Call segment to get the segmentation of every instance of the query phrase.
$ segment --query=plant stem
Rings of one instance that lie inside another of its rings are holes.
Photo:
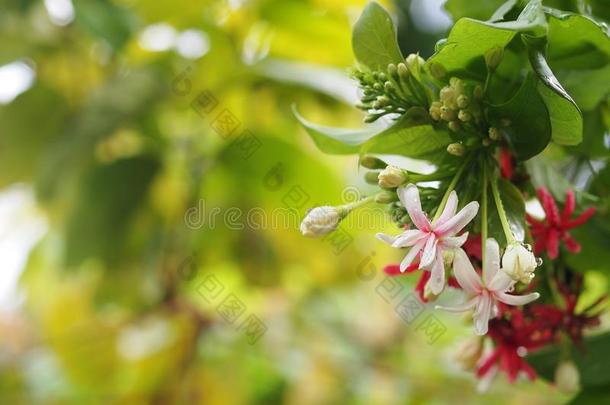
[[[516,240],[511,230],[502,201],[500,197],[497,183],[497,179],[491,180],[492,193],[496,204],[497,210],[506,239],[508,244],[515,242]]]
[[[486,252],[485,246],[486,242],[488,233],[488,201],[487,188],[488,184],[487,171],[487,166],[486,162],[483,166],[483,184],[482,188],[481,209],[482,218],[481,227],[481,244],[482,260],[485,264]],[[483,272],[483,278],[485,273]],[[486,282],[489,280],[483,280]]]
[[[461,166],[455,174],[444,195],[437,209],[432,222],[436,221],[441,214],[446,204],[450,194],[454,189],[462,174],[466,166],[470,161],[470,157],[466,158]]]

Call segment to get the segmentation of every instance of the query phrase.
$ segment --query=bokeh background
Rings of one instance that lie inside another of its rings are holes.
[[[471,329],[461,318],[422,308],[415,320],[405,320],[395,309],[415,283],[409,276],[401,278],[399,286],[384,284],[383,265],[397,261],[399,253],[375,241],[375,231],[395,231],[387,215],[374,208],[343,225],[338,238],[312,240],[301,237],[297,224],[310,206],[348,202],[368,192],[355,158],[320,154],[294,118],[293,107],[312,121],[355,128],[363,116],[352,106],[358,93],[347,72],[352,63],[351,28],[366,2],[359,0],[73,0],[4,0],[0,1],[0,335],[0,404],[122,403],[315,404],[520,403],[560,403],[566,399],[544,382],[508,384],[501,376],[487,393],[479,394],[472,374],[459,368],[454,359],[459,344],[471,335]],[[382,1],[395,17],[403,54],[416,51],[427,57],[452,23],[440,0]],[[499,2],[454,1],[464,14],[485,19]],[[443,331],[431,335],[421,325],[432,313]]]

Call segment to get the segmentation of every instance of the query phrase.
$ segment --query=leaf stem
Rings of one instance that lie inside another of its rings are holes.
[[[497,179],[495,179],[490,182],[491,183],[492,193],[496,204],[497,210],[506,239],[508,244],[515,242],[516,240],[511,230],[501,198],[500,198]]]

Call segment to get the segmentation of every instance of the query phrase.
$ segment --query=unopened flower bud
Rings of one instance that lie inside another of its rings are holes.
[[[472,370],[476,367],[477,363],[481,357],[483,352],[484,346],[482,337],[472,337],[462,343],[458,349],[458,351],[455,356],[456,362],[460,365],[463,370],[468,371]]]
[[[406,81],[409,77],[409,71],[407,67],[404,63],[399,63],[397,66],[398,74],[401,79]]]
[[[376,101],[376,102],[380,107],[384,107],[388,105],[389,105],[390,101],[388,97],[384,96],[379,96]]]
[[[462,109],[467,108],[469,104],[469,97],[463,94],[457,98],[457,106]]]
[[[381,84],[379,83],[375,83],[373,86],[373,88],[377,91],[381,91],[383,88]]]
[[[448,87],[443,87],[440,91],[440,100],[447,104],[454,102],[455,98],[455,92],[453,88],[446,86]]]
[[[450,79],[450,86],[453,87],[456,93],[456,96],[462,95],[464,92],[464,85],[462,81],[458,78],[454,77]]]
[[[580,387],[580,377],[578,369],[575,364],[571,361],[562,361],[558,366],[555,371],[555,383],[559,391],[566,394],[570,394],[574,393],[578,391]]]
[[[422,67],[426,61],[417,54],[412,53],[407,56],[406,60],[406,64],[410,72],[416,76],[418,76],[421,69],[421,65]]]
[[[384,84],[384,90],[389,93],[393,91],[394,90],[394,86],[391,82],[387,81]]]
[[[481,85],[476,85],[473,91],[473,93],[474,97],[479,100],[483,99],[484,93],[483,89]]]
[[[453,143],[447,146],[447,152],[452,155],[457,156],[463,156],[465,152],[465,149],[463,145],[459,143]]]
[[[463,122],[467,122],[471,120],[472,119],[472,115],[468,111],[464,110],[460,110],[458,114],[458,119]]]
[[[308,211],[300,226],[301,233],[305,236],[310,237],[316,237],[325,235],[335,230],[339,224],[343,217],[336,207],[328,206],[323,206],[314,208]]]
[[[371,172],[366,172],[364,176],[365,182],[372,185],[377,185],[378,183],[378,177],[380,172],[378,171],[369,171]]]
[[[460,131],[461,127],[459,122],[455,120],[448,123],[448,127],[451,131],[456,132]]]
[[[442,106],[440,109],[441,114],[440,115],[441,119],[445,120],[446,121],[452,121],[456,119],[456,116],[455,111],[451,110],[450,108],[446,106]]]
[[[386,168],[387,164],[381,160],[373,156],[369,155],[365,155],[365,156],[361,158],[359,164],[363,167],[374,170],[375,169],[381,169]]]
[[[437,63],[432,63],[429,67],[430,73],[435,79],[439,80],[443,80],[447,73],[443,66],[441,64]]]
[[[486,64],[491,71],[495,70],[500,63],[502,59],[503,53],[503,48],[501,47],[495,47],[486,52],[485,56],[485,60]]]
[[[389,191],[384,191],[376,195],[374,199],[376,203],[385,204],[387,204],[393,202],[398,201],[398,197],[396,193],[397,192]]]
[[[489,138],[495,141],[497,141],[501,139],[502,137],[501,133],[498,129],[494,127],[490,127],[488,131]]]
[[[514,242],[507,246],[502,259],[502,270],[514,280],[527,284],[533,279],[535,268],[539,265],[533,253],[520,242]]]
[[[387,70],[390,77],[395,78],[397,77],[397,68],[395,64],[389,64]]]
[[[436,121],[440,120],[440,115],[441,111],[440,109],[442,105],[440,102],[433,102],[430,107],[429,109],[429,113],[432,119]]]
[[[385,188],[393,188],[398,187],[403,184],[407,181],[407,176],[405,171],[397,167],[389,165],[383,170],[379,174],[378,179],[378,183],[380,187]]]

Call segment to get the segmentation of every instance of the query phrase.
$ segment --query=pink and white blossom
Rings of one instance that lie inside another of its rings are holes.
[[[508,294],[512,289],[516,281],[500,269],[500,258],[498,242],[491,238],[486,240],[482,277],[474,269],[467,255],[462,249],[458,249],[455,253],[453,265],[454,274],[459,284],[469,297],[463,305],[455,307],[436,307],[455,312],[462,312],[474,309],[473,316],[475,332],[478,335],[485,335],[488,330],[488,322],[497,315],[497,301],[509,305],[525,305],[539,298],[539,293],[532,293],[524,295],[516,295]]]
[[[380,233],[376,234],[378,238],[396,248],[410,247],[410,249],[400,264],[400,271],[404,272],[421,252],[419,268],[428,270],[432,273],[428,284],[432,293],[439,294],[445,286],[445,274],[444,251],[458,248],[463,245],[468,236],[467,232],[459,236],[455,236],[477,215],[479,204],[471,201],[456,214],[458,199],[456,193],[452,191],[440,216],[432,222],[428,218],[422,209],[417,187],[413,183],[403,187],[398,188],[397,193],[401,203],[406,209],[413,223],[417,229],[410,229],[395,237]]]

